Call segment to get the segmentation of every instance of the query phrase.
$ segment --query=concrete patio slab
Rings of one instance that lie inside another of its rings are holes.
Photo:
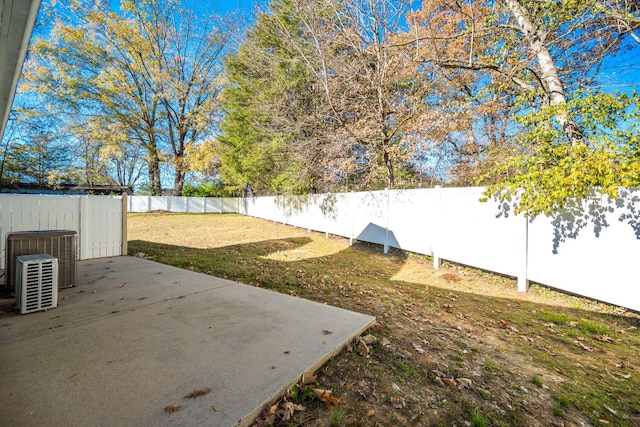
[[[115,257],[79,262],[77,287],[60,290],[57,309],[24,315],[14,314],[11,300],[0,300],[0,411],[3,425],[22,426],[98,426],[197,425],[230,426],[251,424],[265,404],[278,397],[304,374],[313,372],[375,322],[373,317],[133,257]],[[212,392],[194,399],[184,398],[190,391],[209,387]],[[170,405],[181,405],[179,412],[167,413],[163,409]]]

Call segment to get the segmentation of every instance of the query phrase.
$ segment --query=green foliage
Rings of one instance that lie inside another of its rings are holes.
[[[555,416],[559,417],[563,416],[564,412],[563,408],[562,406],[558,404],[554,404],[552,409]]]
[[[27,142],[12,144],[7,151],[4,161],[2,181],[34,183],[42,185],[67,183],[72,182],[73,170],[70,166],[69,149],[57,143],[51,143],[48,137],[44,137],[40,139],[31,139]]]
[[[188,197],[230,197],[231,195],[225,187],[223,183],[218,181],[219,182],[209,182],[201,183],[196,186],[190,182],[188,182],[184,185],[182,195]]]
[[[522,136],[530,152],[509,159],[493,172],[507,178],[488,187],[484,199],[492,198],[512,206],[516,214],[521,213],[531,218],[541,214],[551,215],[564,209],[581,209],[580,200],[594,201],[593,208],[597,208],[599,200],[595,190],[615,200],[622,196],[621,189],[640,185],[640,112],[637,93],[625,94],[612,94],[580,92],[566,105],[566,110],[573,117],[583,133],[582,142],[575,144],[568,144],[557,120],[561,107],[548,107],[519,117],[519,121],[525,125],[528,131]]]
[[[260,15],[238,52],[228,57],[226,64],[230,83],[223,100],[225,114],[219,139],[221,143],[222,176],[232,189],[250,189],[257,194],[299,194],[359,188],[367,189],[393,187],[397,179],[404,183],[416,182],[417,171],[412,166],[413,147],[423,127],[417,124],[420,109],[424,109],[425,78],[422,73],[412,71],[417,68],[403,50],[392,48],[393,31],[403,16],[405,2],[385,2],[384,6],[374,7],[367,1],[336,2],[327,0],[276,0],[271,3],[268,11]]]
[[[559,404],[565,407],[569,406],[571,404],[571,400],[565,396],[563,395],[555,395],[554,398]]]
[[[585,319],[578,320],[578,328],[583,331],[592,334],[598,334],[605,335],[610,334],[610,330],[605,326],[589,320]]]
[[[339,406],[336,406],[331,409],[329,418],[329,425],[332,427],[337,427],[343,425],[344,419],[346,414],[343,408]]]
[[[474,427],[485,427],[487,426],[487,422],[485,418],[480,414],[478,413],[474,413],[472,417],[471,424]]]
[[[536,375],[534,375],[531,380],[533,384],[534,384],[539,387],[541,387],[543,386],[543,382],[540,376]]]
[[[251,189],[254,194],[264,194],[280,190],[294,180],[282,170],[293,166],[284,148],[297,136],[280,128],[274,129],[274,120],[269,111],[264,109],[263,105],[271,105],[290,96],[295,96],[296,88],[304,86],[305,73],[290,60],[291,54],[283,45],[283,41],[275,36],[273,20],[278,19],[281,15],[260,15],[256,24],[247,36],[247,40],[237,53],[229,55],[226,60],[226,70],[230,85],[225,92],[222,99],[222,105],[225,115],[221,127],[222,133],[219,137],[221,155],[221,173],[224,181],[232,191]],[[276,2],[271,6],[276,10],[285,6],[281,2]],[[264,51],[271,52],[273,57],[260,55]],[[283,12],[285,17],[292,16],[289,12]],[[271,65],[272,61],[276,62],[275,70]]]
[[[547,322],[551,322],[560,325],[565,324],[573,320],[573,318],[567,314],[542,311],[539,314],[539,318]]]

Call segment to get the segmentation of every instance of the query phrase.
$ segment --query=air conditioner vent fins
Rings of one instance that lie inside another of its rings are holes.
[[[57,307],[58,279],[58,259],[46,254],[37,254],[35,255],[26,255],[17,257],[16,266],[16,302],[21,314],[25,314]]]
[[[77,278],[77,232],[72,230],[56,230],[52,231],[25,231],[8,233],[6,239],[6,276],[4,287],[0,286],[0,291],[7,293],[14,291],[16,280],[16,260],[18,256],[41,254],[48,254],[58,259],[58,288],[65,288],[75,286]]]

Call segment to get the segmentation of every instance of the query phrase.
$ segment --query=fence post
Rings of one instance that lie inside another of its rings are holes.
[[[323,220],[325,231],[325,238],[329,239],[329,233],[330,227],[328,223],[328,216],[323,214],[324,222]],[[324,203],[331,193],[327,190],[324,194],[324,198],[322,203]]]
[[[89,200],[90,195],[79,196],[78,200],[79,220],[78,222],[79,226],[78,246],[78,256],[80,260],[93,258],[93,246],[89,248],[90,234],[92,230],[90,224],[93,214]],[[88,252],[90,248],[91,252],[90,256]]]
[[[355,238],[355,195],[354,191],[351,191],[350,198],[351,221],[351,236],[350,238],[349,245],[352,246]]]
[[[127,222],[127,214],[128,198],[127,193],[122,193],[122,203],[121,207],[122,211],[121,213],[122,217],[121,240],[122,244],[121,249],[121,256],[126,256],[128,252],[128,245]]]
[[[524,215],[524,227],[523,240],[522,244],[523,248],[522,261],[520,273],[518,275],[518,291],[523,292],[527,292],[529,287],[528,274],[528,228],[529,222],[528,218]]]
[[[386,221],[385,222],[385,241],[383,249],[383,254],[388,254],[389,250],[389,226],[390,204],[390,191],[388,187],[385,190],[387,201]]]
[[[434,248],[432,250],[433,262],[433,266],[436,270],[442,266],[442,260],[439,255],[439,251],[440,237],[441,235],[439,226],[436,228],[436,232]],[[442,220],[442,191],[440,185],[436,185],[435,188],[437,191],[437,204],[436,208],[438,213],[437,218],[437,224],[440,224]]]

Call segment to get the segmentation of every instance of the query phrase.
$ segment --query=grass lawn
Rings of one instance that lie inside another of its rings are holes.
[[[527,293],[517,293],[515,280],[449,263],[436,271],[427,257],[396,250],[385,256],[378,245],[359,243],[349,246],[349,240],[237,215],[147,213],[129,215],[129,254],[142,252],[156,261],[233,280],[376,316],[378,324],[369,331],[369,346],[355,345],[323,366],[313,384],[293,390],[289,399],[305,407],[277,425],[334,426],[349,425],[538,426],[632,426],[640,424],[640,316],[625,309],[558,293],[536,285]],[[309,391],[311,387],[330,390],[345,402],[330,410]]]

